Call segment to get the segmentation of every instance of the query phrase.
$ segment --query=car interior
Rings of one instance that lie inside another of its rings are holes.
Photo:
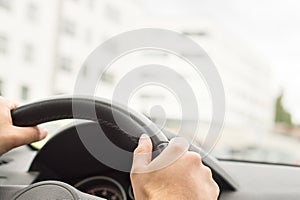
[[[11,111],[10,127],[44,127],[48,133],[43,140],[4,151],[0,147],[0,200],[135,200],[136,183],[130,179],[134,152],[143,133],[149,135],[153,146],[152,158],[159,156],[178,137],[184,137],[189,143],[189,151],[195,152],[201,162],[211,170],[213,179],[220,188],[218,200],[300,200],[300,95],[299,91],[300,79],[300,38],[300,1],[296,0],[208,0],[122,0],[53,0],[49,1],[27,0],[0,0],[0,101],[4,99],[18,104]],[[0,142],[5,137],[0,125]],[[185,176],[194,178],[198,176]]]
[[[15,199],[97,199],[97,196],[109,199],[134,199],[128,172],[124,172],[126,168],[130,170],[132,157],[123,157],[114,153],[105,142],[106,137],[121,148],[132,151],[137,144],[137,137],[145,132],[149,133],[153,142],[154,151],[159,153],[174,135],[166,130],[162,132],[155,126],[144,126],[150,121],[143,116],[133,112],[129,114],[127,109],[119,105],[110,105],[107,100],[87,98],[73,98],[69,97],[45,100],[20,107],[12,112],[13,121],[16,126],[31,126],[55,120],[70,118],[83,119],[87,121],[74,124],[62,129],[40,150],[36,152],[27,147],[23,147],[19,157],[33,158],[26,160],[29,169],[27,170],[23,159],[11,158],[14,152],[1,157],[1,178],[4,183],[0,188],[1,200]],[[221,191],[219,199],[299,199],[299,168],[290,166],[272,165],[258,163],[218,160],[210,156],[205,156],[202,161],[212,169],[214,179],[218,184]],[[124,165],[124,171],[117,171],[100,162],[95,158],[95,154],[91,154],[82,141],[87,140],[94,143],[95,151],[99,154],[108,154],[116,165]],[[125,132],[117,128],[112,116],[114,111],[128,126],[128,130],[134,135],[129,135]],[[80,116],[73,115],[72,110],[74,106],[84,110],[91,110]],[[203,155],[200,147],[193,145],[189,149]],[[99,133],[99,123],[104,134]],[[96,113],[91,111],[94,106]]]

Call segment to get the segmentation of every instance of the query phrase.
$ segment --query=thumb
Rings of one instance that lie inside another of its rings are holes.
[[[152,142],[150,138],[147,134],[144,134],[140,137],[138,145],[134,152],[132,168],[132,171],[135,172],[140,170],[147,166],[151,161],[152,157]]]
[[[47,136],[47,132],[48,133],[46,129],[41,127],[13,127],[13,133],[12,133],[14,136],[14,146],[20,146],[25,144],[29,144],[43,139]]]

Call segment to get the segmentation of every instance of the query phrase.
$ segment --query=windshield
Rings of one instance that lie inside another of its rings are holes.
[[[225,121],[214,121],[215,106],[212,100],[214,97],[205,76],[201,75],[189,64],[173,53],[151,49],[145,49],[125,55],[114,61],[99,79],[98,86],[94,88],[94,95],[112,99],[119,82],[135,67],[153,64],[168,66],[176,71],[190,86],[197,104],[197,120],[184,116],[184,110],[177,93],[160,84],[145,84],[135,88],[130,94],[128,106],[152,119],[155,123],[176,134],[182,125],[188,128],[197,125],[195,133],[186,132],[186,137],[192,138],[193,142],[201,146],[207,137],[210,127],[222,126],[215,141],[210,146],[209,152],[218,158],[234,160],[242,160],[300,165],[300,159],[300,95],[299,88],[300,42],[299,38],[300,32],[300,3],[295,0],[226,1],[218,0],[209,1],[195,0],[186,1],[180,0],[122,0],[64,0],[42,1],[22,1],[0,0],[0,95],[23,104],[55,95],[73,94],[79,72],[88,73],[84,64],[89,55],[101,44],[116,35],[143,28],[155,28],[171,30],[179,33],[197,43],[209,57],[217,70],[224,89],[225,98],[218,101],[225,106]],[[151,72],[141,71],[136,79],[151,79]],[[50,132],[55,132],[57,125],[50,125]],[[191,55],[201,61],[202,55]],[[192,105],[192,99],[182,103]],[[166,73],[164,78],[168,80],[171,75]],[[185,90],[182,83],[176,86]],[[158,42],[163,42],[163,38],[157,37]],[[207,66],[207,62],[202,62],[202,66]],[[134,39],[125,44],[134,43]]]

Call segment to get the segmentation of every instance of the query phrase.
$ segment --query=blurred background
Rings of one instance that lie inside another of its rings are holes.
[[[300,81],[299,77],[300,67],[300,12],[300,3],[296,0],[209,0],[125,0],[121,1],[113,0],[0,0],[0,95],[21,103],[25,103],[55,95],[72,94],[79,69],[83,66],[84,61],[93,50],[104,41],[120,33],[140,28],[163,28],[182,33],[202,46],[217,66],[225,88],[226,100],[226,118],[222,135],[212,153],[218,158],[300,165]],[[95,95],[111,99],[115,86],[122,77],[136,66],[155,63],[169,66],[180,73],[191,85],[199,102],[200,124],[195,142],[201,144],[211,122],[211,106],[209,93],[203,80],[185,63],[177,57],[162,52],[147,50],[131,54],[120,59],[101,77],[100,83]],[[150,116],[153,121],[160,122],[153,111],[156,105],[163,107],[167,117],[166,128],[176,133],[181,122],[181,112],[179,103],[170,92],[157,86],[148,86],[140,89],[134,93],[130,103],[131,108]],[[49,126],[51,133],[55,131],[58,125]],[[197,123],[191,119],[181,123]],[[150,74],[141,74],[142,79]]]

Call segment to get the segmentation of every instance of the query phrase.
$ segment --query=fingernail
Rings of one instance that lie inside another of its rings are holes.
[[[142,134],[139,140],[139,145],[143,143],[142,142],[150,138],[149,137],[147,134]]]
[[[47,136],[48,132],[48,130],[47,129],[43,127],[39,127],[40,134],[40,138],[45,138]]]

